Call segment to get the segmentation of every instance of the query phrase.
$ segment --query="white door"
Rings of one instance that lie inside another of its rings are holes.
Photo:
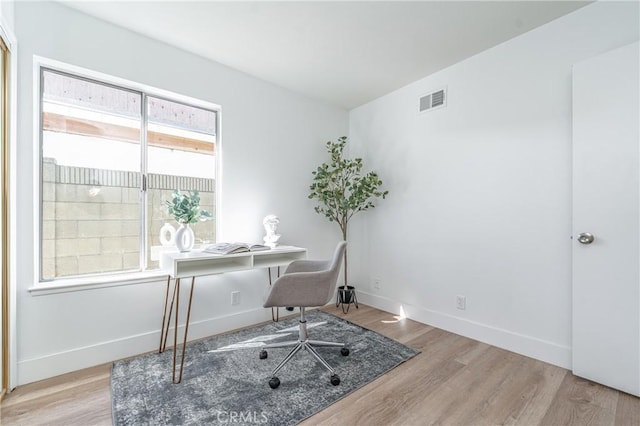
[[[573,372],[577,375],[635,395],[640,395],[640,172],[639,43],[634,43],[575,65],[573,72]]]

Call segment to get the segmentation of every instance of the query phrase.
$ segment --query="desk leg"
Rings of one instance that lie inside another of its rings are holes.
[[[277,307],[272,307],[271,309],[272,317],[272,321],[274,322],[278,322],[279,320],[279,308]],[[268,267],[269,285],[271,288],[272,282],[271,267]],[[280,268],[278,265],[277,270],[277,276],[279,279],[280,275]]]
[[[174,283],[174,286],[171,303],[170,303],[168,316],[166,316],[166,310],[169,293],[170,289],[170,285],[171,277],[169,276],[167,283],[167,288],[165,297],[165,301],[163,313],[163,323],[161,329],[160,345],[159,349],[159,353],[165,352],[169,332],[170,328],[171,319],[173,312],[173,307],[175,302],[177,286]]]
[[[184,364],[190,318],[190,314],[191,310],[193,293],[195,284],[195,277],[192,277],[191,286],[187,310],[187,314],[185,324],[185,329],[183,341],[179,375],[176,381],[176,355],[178,350],[177,341],[178,318],[179,290],[180,282],[178,278],[176,281],[177,290],[176,305],[175,329],[174,331],[174,343],[173,366],[173,383],[176,384],[180,383],[182,379]]]
[[[173,383],[176,383],[175,376],[177,350],[178,319],[179,315],[180,282],[180,278],[176,278],[175,281],[174,294],[177,294],[175,301],[176,310],[174,330],[173,358],[172,366],[172,370],[173,374],[172,379]]]
[[[162,321],[160,339],[159,348],[158,352],[161,353],[163,352],[163,340],[165,331],[166,317],[166,313],[169,294],[171,277],[169,274],[167,280],[165,299],[162,317]],[[173,305],[173,300],[172,303]]]

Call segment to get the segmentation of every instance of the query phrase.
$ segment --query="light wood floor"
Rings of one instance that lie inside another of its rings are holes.
[[[420,350],[420,354],[305,421],[303,425],[327,424],[332,425],[483,425],[506,424],[529,425],[640,425],[640,399],[574,376],[569,371],[406,319],[400,320],[387,313],[361,304],[357,311],[353,306],[346,316],[332,306],[324,309]],[[103,365],[20,387],[6,397],[2,404],[0,421],[1,425],[111,425],[110,365]]]

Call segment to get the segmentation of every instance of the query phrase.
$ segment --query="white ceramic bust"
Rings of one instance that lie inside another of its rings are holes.
[[[272,248],[276,247],[279,239],[280,235],[276,233],[279,222],[279,218],[274,215],[268,215],[263,219],[263,223],[266,233],[265,237],[263,239],[266,245]]]

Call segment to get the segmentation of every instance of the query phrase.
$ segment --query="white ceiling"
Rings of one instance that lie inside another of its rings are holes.
[[[99,1],[63,2],[69,6],[94,16],[205,57],[293,91],[349,109],[374,99],[568,13],[589,3],[580,1],[450,1],[403,2],[399,1],[313,2],[243,2],[133,1],[119,2]]]

